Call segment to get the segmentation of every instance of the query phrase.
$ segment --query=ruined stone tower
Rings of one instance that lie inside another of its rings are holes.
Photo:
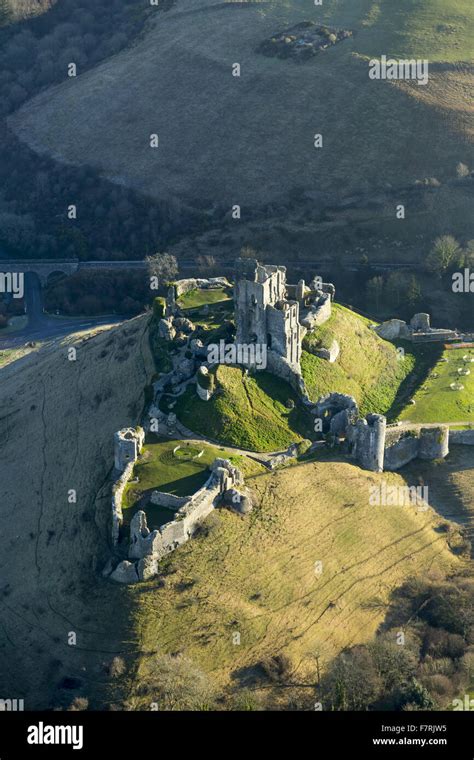
[[[282,266],[270,265],[265,266],[252,259],[239,259],[236,264],[235,288],[234,293],[236,324],[236,344],[258,344],[265,345],[269,353],[280,357],[293,368],[298,369],[301,357],[303,330],[299,321],[299,301],[287,299],[286,268]]]
[[[115,469],[120,472],[123,472],[129,464],[136,461],[144,443],[145,434],[142,428],[138,427],[136,428],[125,428],[115,433],[114,438],[114,459]]]
[[[349,445],[350,456],[354,459],[365,469],[375,472],[384,472],[384,466],[385,441],[386,433],[386,419],[383,415],[375,414],[369,414],[365,419],[359,418],[355,424],[348,427],[346,435],[346,439]]]

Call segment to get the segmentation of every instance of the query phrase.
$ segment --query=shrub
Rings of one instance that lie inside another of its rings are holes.
[[[383,688],[383,682],[366,647],[358,646],[350,650],[342,653],[333,662],[322,682],[322,702],[326,705],[325,709],[331,709],[341,711],[357,711],[369,709],[377,700]]]
[[[84,711],[88,710],[89,702],[87,698],[83,697],[76,697],[72,702],[68,708],[67,707],[68,711]]]
[[[417,709],[430,710],[434,708],[435,704],[433,699],[426,688],[421,683],[415,679],[412,679],[411,683],[401,690],[400,691],[400,706],[403,708],[408,705],[414,705]]]
[[[442,584],[434,589],[430,599],[420,613],[420,617],[436,628],[442,628],[451,633],[458,634],[466,639],[474,623],[474,607],[472,597],[472,590],[470,586],[464,588],[453,584]]]
[[[428,655],[434,658],[439,658],[446,657],[452,659],[457,659],[462,657],[466,650],[466,643],[462,636],[458,634],[453,634],[441,629],[432,628],[428,628],[423,641],[423,652],[425,656]]]
[[[189,659],[180,654],[176,656],[166,655],[158,656],[146,662],[146,671],[143,675],[139,691],[142,696],[147,697],[158,706],[159,711],[168,710],[207,710],[215,708],[215,694],[213,686],[205,674]]]
[[[308,439],[304,439],[297,444],[297,454],[298,456],[302,456],[308,452],[312,445],[312,442]]]
[[[111,661],[106,668],[106,672],[111,678],[115,678],[120,676],[124,674],[126,670],[126,666],[122,657],[116,656]]]
[[[288,681],[293,670],[290,658],[284,654],[278,654],[262,661],[261,666],[266,675],[271,681],[276,682]]]
[[[166,306],[166,302],[165,298],[161,297],[156,297],[153,302],[153,314],[155,318],[160,319],[164,318],[165,314]]]

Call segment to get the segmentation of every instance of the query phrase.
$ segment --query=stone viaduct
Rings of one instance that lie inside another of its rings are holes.
[[[142,261],[100,261],[82,262],[77,259],[49,259],[51,260],[12,259],[0,260],[0,273],[7,273],[12,272],[19,273],[37,273],[42,287],[48,283],[48,279],[54,274],[70,275],[81,269],[142,269],[146,268],[146,263]]]

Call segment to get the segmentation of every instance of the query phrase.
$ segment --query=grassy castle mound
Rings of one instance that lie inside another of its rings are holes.
[[[177,401],[175,411],[181,422],[195,432],[227,445],[253,451],[274,451],[286,448],[291,444],[307,437],[311,433],[310,417],[301,406],[295,393],[286,382],[266,372],[260,372],[255,375],[245,375],[242,369],[220,364],[215,372],[216,390],[210,401],[202,401],[197,397],[195,389],[191,387]]]
[[[414,369],[416,364],[415,352],[403,343],[406,358],[400,359],[396,346],[382,339],[371,329],[369,320],[335,303],[332,314],[326,323],[305,337],[303,345],[304,349],[301,362],[303,374],[310,396],[314,400],[330,392],[338,392],[352,395],[357,401],[363,414],[371,412],[387,413],[394,404],[402,384]],[[315,356],[309,352],[313,346],[317,348],[327,348],[333,340],[337,340],[340,346],[340,354],[336,362],[332,364]]]

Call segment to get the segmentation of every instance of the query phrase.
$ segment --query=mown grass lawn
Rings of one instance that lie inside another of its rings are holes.
[[[444,351],[441,358],[435,365],[426,380],[414,395],[415,404],[405,407],[398,419],[416,422],[453,422],[474,423],[474,361],[464,361],[463,357],[474,360],[474,349],[453,349]],[[454,390],[450,387],[452,383],[464,385],[464,391]],[[458,373],[458,369],[470,371],[469,375],[465,376]]]

